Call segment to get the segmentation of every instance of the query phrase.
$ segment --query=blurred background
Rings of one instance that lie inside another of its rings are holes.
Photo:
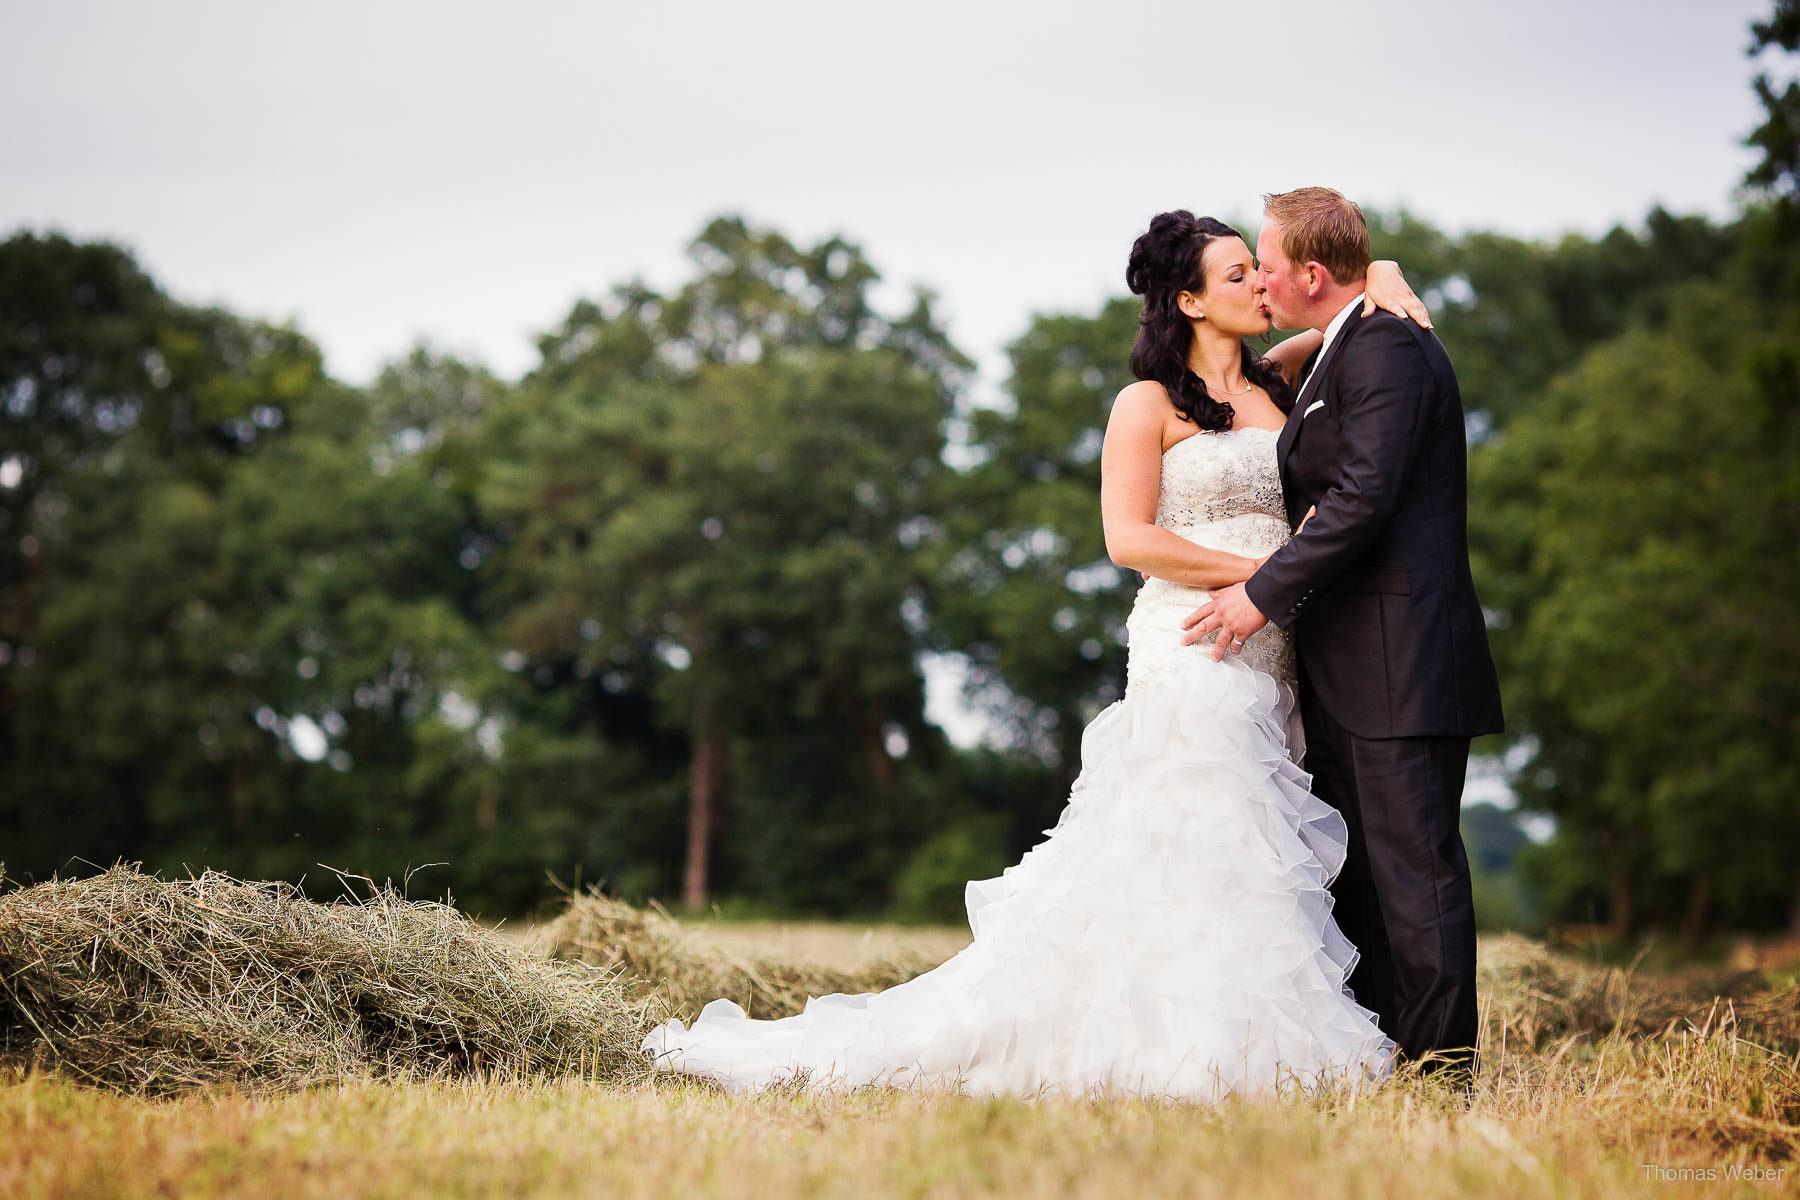
[[[491,918],[532,913],[577,882],[694,911],[957,921],[965,880],[999,873],[1054,823],[1078,768],[1082,727],[1124,687],[1123,622],[1136,582],[1105,560],[1097,504],[1100,436],[1137,324],[1122,265],[1151,214],[1178,206],[1235,220],[1253,242],[1263,192],[1323,182],[1351,194],[1436,315],[1468,408],[1475,569],[1506,691],[1509,733],[1479,742],[1463,816],[1482,923],[1627,948],[1652,939],[1705,955],[1741,936],[1800,936],[1800,192],[1800,16],[1793,1],[1436,7],[1364,5],[921,5],[876,14],[817,4],[626,9],[615,5],[13,5],[0,80],[0,887],[137,860],[170,874],[203,867],[338,890],[325,865],[398,881]]]

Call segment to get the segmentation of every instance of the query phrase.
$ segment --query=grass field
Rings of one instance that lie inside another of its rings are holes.
[[[0,1196],[901,1196],[1080,1196],[1285,1197],[1302,1193],[1344,1197],[1485,1196],[1788,1195],[1800,1190],[1800,1073],[1793,1049],[1764,1049],[1734,1002],[1699,1003],[1709,983],[1596,972],[1577,989],[1541,949],[1506,938],[1482,944],[1488,977],[1509,981],[1484,993],[1485,1072],[1466,1104],[1424,1079],[1405,1079],[1371,1095],[1193,1106],[1117,1098],[1023,1101],[879,1091],[824,1097],[782,1091],[744,1098],[669,1079],[356,1083],[256,1094],[214,1089],[154,1100],[75,1085],[53,1072],[17,1073],[0,1083]],[[690,925],[692,938],[733,952],[794,957],[848,970],[872,957],[915,951],[940,958],[967,941],[964,931],[763,923]],[[1787,1030],[1793,962],[1775,956],[1734,980],[1765,1029]],[[1640,992],[1687,1016],[1644,1016]],[[1604,1034],[1583,1009],[1608,1008]]]
[[[968,926],[880,925],[833,921],[726,920],[702,917],[684,919],[682,930],[700,945],[737,956],[764,956],[799,963],[814,964],[854,971],[870,962],[909,953],[917,953],[938,962],[947,959],[972,941]],[[539,930],[528,923],[508,922],[494,931],[515,941],[529,943]]]
[[[1603,1069],[1584,1076],[1572,1071],[1548,1092],[1526,1084],[1463,1113],[1424,1094],[1388,1095],[1342,1111],[1306,1104],[1195,1108],[1126,1101],[1033,1103],[872,1093],[832,1099],[775,1095],[730,1100],[693,1086],[379,1086],[326,1089],[276,1098],[212,1096],[152,1104],[36,1079],[0,1093],[0,1191],[9,1196],[482,1196],[535,1194],[557,1196],[1295,1196],[1618,1196],[1652,1194],[1781,1194],[1793,1192],[1793,1164],[1717,1141],[1701,1112],[1668,1113]],[[1720,1172],[1717,1182],[1671,1184],[1650,1177],[1645,1165]],[[1761,1163],[1771,1179],[1734,1181],[1725,1176],[1735,1166]]]

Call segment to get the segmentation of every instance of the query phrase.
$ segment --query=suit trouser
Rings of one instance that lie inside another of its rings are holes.
[[[1446,1061],[1477,1069],[1478,1016],[1475,980],[1475,927],[1469,868],[1458,823],[1470,742],[1468,737],[1364,738],[1350,732],[1326,714],[1302,675],[1300,694],[1307,744],[1303,765],[1313,776],[1313,792],[1344,815],[1350,836],[1345,866],[1330,887],[1339,928],[1362,953],[1348,981],[1357,1001],[1378,1014],[1382,1028],[1410,1060],[1435,1051]]]

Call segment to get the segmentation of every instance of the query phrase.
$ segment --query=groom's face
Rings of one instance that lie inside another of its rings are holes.
[[[1305,298],[1294,269],[1281,248],[1281,225],[1272,219],[1266,219],[1257,240],[1256,253],[1258,264],[1256,283],[1264,306],[1276,327],[1284,329],[1302,328],[1304,324],[1299,318],[1304,309]]]

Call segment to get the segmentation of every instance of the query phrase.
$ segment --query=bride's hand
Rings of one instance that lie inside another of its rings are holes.
[[[1371,263],[1366,277],[1364,306],[1360,316],[1367,317],[1378,307],[1403,318],[1412,319],[1425,329],[1433,328],[1430,313],[1406,281],[1397,262],[1390,260],[1378,260]]]
[[[1295,537],[1303,531],[1308,521],[1317,513],[1316,505],[1310,507],[1295,531]]]

